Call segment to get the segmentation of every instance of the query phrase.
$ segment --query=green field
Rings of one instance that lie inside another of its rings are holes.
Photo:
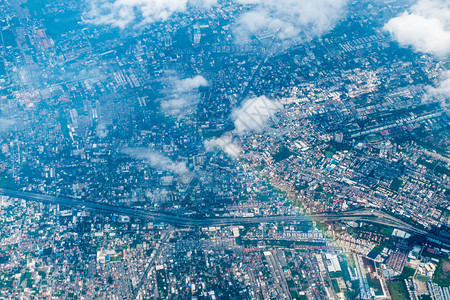
[[[382,233],[389,236],[392,235],[394,228],[390,227],[384,227],[381,229],[381,233]]]
[[[374,289],[375,295],[380,296],[378,295],[383,295],[383,292],[380,280],[371,276],[370,274],[366,274],[367,281],[370,287]]]
[[[402,281],[388,281],[387,283],[390,295],[392,300],[409,300],[408,294],[405,283]]]
[[[368,257],[372,258],[376,258],[376,256],[378,256],[382,251],[384,247],[380,245],[378,245],[374,247],[368,255]]]
[[[367,142],[377,142],[381,140],[382,138],[378,135],[370,135],[372,136],[367,136],[367,138],[365,138],[369,141]]]
[[[439,285],[442,286],[450,286],[450,259],[441,259],[440,262],[437,267],[434,277],[433,281]]]
[[[279,162],[289,157],[294,154],[286,147],[284,145],[282,148],[281,146],[279,150],[275,155],[274,153],[273,158],[275,162]]]
[[[396,191],[396,193],[403,184],[403,181],[399,179],[395,178],[394,178],[390,185],[390,189]]]
[[[5,171],[4,172],[0,172],[0,187],[3,188],[8,188],[13,189],[16,187],[16,183],[13,177]]]
[[[336,279],[332,279],[331,282],[332,280],[332,285],[334,290],[336,293],[340,293],[341,291],[339,287],[339,285]]]
[[[422,275],[416,275],[416,277],[414,277],[418,280],[423,281],[429,281],[430,279],[429,277]]]
[[[402,272],[398,277],[398,279],[406,279],[414,275],[415,271],[416,270],[410,267],[405,266]]]
[[[431,170],[435,173],[441,173],[439,174],[450,176],[450,170],[444,166],[447,165],[441,161],[436,160],[431,162],[421,158],[419,158],[416,163],[424,166]]]

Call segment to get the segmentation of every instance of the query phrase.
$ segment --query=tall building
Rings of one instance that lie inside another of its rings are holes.
[[[193,34],[194,36],[194,44],[199,44],[201,39],[201,33],[200,28],[197,23],[193,28],[194,32]]]

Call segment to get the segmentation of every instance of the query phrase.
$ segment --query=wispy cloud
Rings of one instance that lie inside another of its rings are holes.
[[[446,57],[450,55],[450,2],[447,0],[419,0],[410,10],[390,20],[385,24],[384,29],[390,32],[392,36],[401,46],[406,47],[410,46],[416,51],[430,53],[442,57]],[[448,111],[450,98],[450,70],[440,74],[441,81],[436,87],[428,86],[425,89],[425,93],[423,99],[425,102],[438,100],[441,104],[442,108]]]
[[[240,146],[237,143],[233,142],[233,138],[231,134],[225,134],[218,138],[215,138],[204,141],[204,145],[206,150],[208,151],[212,151],[216,149],[219,149],[223,151],[227,154],[232,157],[238,157],[242,150]]]
[[[416,51],[432,53],[439,56],[448,56],[450,53],[450,2],[447,0],[419,0],[419,2],[412,7],[409,12],[405,12],[399,16],[392,19],[384,26],[384,29],[390,32],[394,39],[402,46],[412,46]]]
[[[254,132],[260,132],[264,130],[267,125],[267,122],[279,111],[283,109],[283,105],[277,101],[271,100],[265,96],[253,98],[244,101],[239,108],[233,110],[231,116],[235,126],[234,132],[239,135]]]
[[[429,100],[430,98],[438,100],[441,104],[441,107],[448,112],[450,107],[450,70],[446,71],[441,74],[442,80],[436,87],[427,86],[426,91],[425,100]]]
[[[180,79],[175,76],[170,76],[163,79],[165,87],[166,85],[165,92],[166,96],[161,100],[161,108],[168,114],[180,116],[187,114],[191,109],[197,105],[200,96],[198,88],[208,86],[208,82],[202,75],[198,75],[192,78]]]
[[[234,33],[238,43],[245,42],[251,39],[254,35],[278,33],[277,38],[283,41],[292,41],[301,42],[322,34],[330,30],[344,14],[344,10],[347,0],[234,0],[233,2],[245,6],[245,11],[236,21]],[[90,23],[100,25],[107,25],[120,28],[138,27],[153,23],[167,20],[175,14],[185,12],[190,8],[208,9],[214,6],[220,5],[217,0],[90,0],[84,19]]]
[[[0,132],[4,132],[9,130],[15,124],[14,120],[5,118],[0,118]]]
[[[216,0],[94,0],[89,3],[89,8],[86,14],[86,21],[99,25],[109,25],[115,27],[124,28],[131,25],[143,25],[166,20],[171,16],[176,13],[184,12],[188,6],[208,8],[217,3]]]
[[[274,33],[278,31],[277,38],[283,41],[295,41],[300,42],[322,34],[332,29],[332,28],[343,15],[346,0],[239,0],[238,2],[251,5],[250,10],[242,15],[238,20],[235,32],[238,41],[245,41],[255,35],[263,33]]]
[[[199,75],[196,76],[192,78],[188,78],[175,81],[175,87],[177,91],[178,92],[182,93],[184,92],[188,92],[198,88],[208,86],[208,82],[203,76]]]
[[[283,106],[279,101],[271,100],[265,96],[262,96],[245,100],[240,107],[233,110],[231,114],[231,118],[235,126],[234,130],[227,132],[218,138],[207,140],[204,143],[206,150],[211,151],[215,149],[220,149],[232,157],[238,157],[242,150],[236,141],[236,137],[242,136],[256,132],[263,132],[267,127],[270,119],[271,119],[275,116],[277,112],[283,109]]]
[[[148,164],[152,168],[171,172],[182,177],[190,177],[191,173],[184,162],[174,162],[169,158],[160,153],[147,148],[124,148],[122,152],[138,160],[142,160]]]

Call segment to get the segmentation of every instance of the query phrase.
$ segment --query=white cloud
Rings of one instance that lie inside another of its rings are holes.
[[[196,106],[199,100],[200,95],[198,89],[201,87],[206,87],[209,83],[202,75],[198,75],[192,78],[180,79],[175,76],[170,76],[163,79],[164,83],[166,86],[165,90],[166,96],[161,102],[161,108],[166,112],[172,115],[182,116],[188,114],[190,109]]]
[[[401,15],[390,20],[383,28],[389,31],[393,37],[398,41],[401,46],[411,46],[415,50],[421,52],[427,52],[438,56],[445,57],[450,56],[450,2],[447,0],[420,0],[412,7],[409,12],[405,12]],[[428,86],[425,89],[424,101],[436,100],[440,101],[442,109],[448,110],[450,98],[450,70],[441,74],[442,81],[436,87]]]
[[[90,7],[86,15],[86,21],[99,25],[109,25],[115,27],[124,28],[132,24],[136,24],[143,25],[166,20],[173,14],[185,11],[188,6],[208,8],[216,4],[217,0],[94,0],[89,3]]]
[[[405,12],[399,16],[392,19],[384,26],[384,29],[390,32],[394,39],[396,39],[401,46],[412,46],[416,51],[432,53],[439,56],[446,56],[450,54],[450,2],[447,0],[419,0],[419,2],[411,8],[410,12]]]
[[[439,100],[441,104],[441,106],[444,110],[448,111],[450,107],[450,70],[446,71],[442,75],[443,80],[435,87],[427,86],[426,91],[425,100],[428,100],[431,96],[431,98]]]
[[[238,145],[233,137],[240,136],[254,132],[260,132],[264,131],[268,124],[267,124],[270,119],[274,117],[277,112],[283,109],[283,105],[279,102],[270,99],[265,96],[253,98],[244,101],[240,107],[233,110],[231,116],[235,126],[235,129],[227,132],[218,138],[207,140],[203,143],[207,151],[212,151],[215,149],[220,149],[230,156],[234,158],[238,157],[242,151],[241,147]]]
[[[184,109],[189,106],[191,106],[191,103],[185,98],[171,98],[171,99],[163,101],[161,104],[161,108],[168,113],[173,115],[174,114],[181,114],[180,110]]]
[[[330,30],[337,22],[342,17],[344,8],[347,0],[239,0],[243,5],[249,4],[253,6],[250,11],[245,13],[238,19],[238,23],[235,31],[238,42],[247,40],[256,34],[260,34],[265,32],[272,33],[279,31],[277,37],[284,41],[303,41],[322,34]]]
[[[282,40],[293,40],[302,41],[321,34],[331,29],[342,16],[344,6],[348,0],[234,0],[239,4],[250,6],[250,10],[242,14],[238,20],[235,29],[237,42],[246,41],[254,35],[266,32],[273,33],[279,30],[278,38]],[[85,21],[99,25],[109,25],[114,27],[125,28],[131,26],[138,26],[166,20],[176,13],[184,12],[190,8],[208,9],[218,4],[218,0],[92,0],[89,4],[89,8],[85,16]]]
[[[100,25],[110,25],[114,27],[118,27],[123,28],[136,21],[143,23],[150,23],[167,20],[169,16],[176,12],[184,11],[188,0],[172,0],[168,1],[160,0],[95,0],[90,3],[91,5],[90,9],[87,14],[87,17],[90,22]]]
[[[146,162],[150,167],[157,169],[171,172],[176,174],[180,176],[190,176],[190,172],[185,163],[183,162],[175,162],[158,152],[145,148],[124,148],[122,152],[136,159],[142,160]]]
[[[220,137],[221,138],[216,138],[204,141],[204,144],[207,151],[212,151],[216,149],[220,149],[230,156],[233,157],[238,157],[242,150],[239,145],[233,142],[232,137],[230,134],[225,134]]]
[[[0,132],[4,132],[8,130],[15,124],[14,120],[4,118],[0,118]]]
[[[107,137],[109,131],[108,130],[106,126],[106,124],[102,124],[104,123],[100,124],[96,127],[96,133],[99,138],[103,138]]]
[[[203,76],[199,75],[196,76],[192,78],[188,78],[180,80],[177,80],[175,83],[176,88],[178,92],[187,92],[192,90],[197,89],[200,87],[204,87],[208,86],[208,82]]]
[[[241,106],[233,111],[231,115],[233,121],[235,126],[234,132],[239,135],[252,132],[260,132],[264,130],[267,125],[267,122],[279,111],[283,109],[283,105],[279,102],[271,100],[265,96],[249,99],[243,102]]]
[[[199,8],[203,8],[207,9],[217,5],[218,3],[218,1],[216,0],[190,0],[189,3],[191,6]]]

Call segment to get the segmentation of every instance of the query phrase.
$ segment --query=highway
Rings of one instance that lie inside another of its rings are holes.
[[[131,299],[144,299],[144,296],[140,292],[144,284],[148,284],[148,275],[154,266],[155,268],[155,263],[160,259],[164,252],[166,246],[165,243],[170,239],[170,234],[164,232],[160,238],[160,241],[155,247],[144,271],[144,272],[136,286],[132,292]],[[155,290],[157,290],[157,285],[155,281]]]
[[[274,44],[278,35],[278,34],[281,30],[282,29],[278,29],[274,34],[271,41],[270,45],[266,48],[266,52],[264,56],[261,59],[257,67],[249,81],[247,85],[240,96],[240,102],[244,101],[248,95],[249,92],[254,82],[258,76],[263,65],[266,63],[270,56],[270,51]]]
[[[286,223],[307,221],[311,220],[334,221],[362,221],[384,225],[397,228],[410,233],[426,235],[427,231],[415,227],[381,211],[366,209],[334,213],[313,214],[305,216],[299,215],[282,215],[268,216],[246,217],[210,217],[200,218],[188,216],[177,215],[160,211],[150,211],[125,207],[121,207],[108,204],[84,201],[76,199],[18,191],[0,188],[0,195],[2,195],[25,200],[51,204],[58,204],[79,209],[83,209],[112,214],[125,215],[144,219],[156,223],[165,223],[181,227],[213,226],[226,225],[237,225],[257,223],[286,222]]]

